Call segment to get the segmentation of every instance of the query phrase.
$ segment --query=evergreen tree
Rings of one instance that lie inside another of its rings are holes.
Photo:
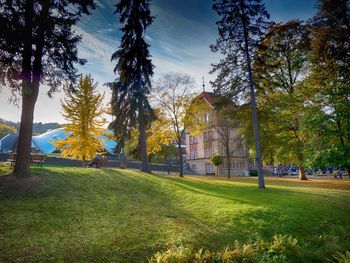
[[[217,78],[213,84],[217,91],[224,95],[228,95],[231,99],[242,100],[249,95],[252,108],[256,154],[256,161],[258,173],[258,185],[259,189],[265,188],[262,166],[260,144],[258,119],[256,105],[255,90],[253,81],[252,64],[251,54],[255,51],[257,45],[269,24],[266,20],[270,17],[261,0],[213,0],[213,8],[221,18],[217,23],[219,33],[219,37],[214,45],[210,46],[213,52],[219,52],[224,56],[218,64],[213,65],[212,73],[217,73]]]
[[[95,83],[91,75],[81,76],[78,84],[72,89],[67,87],[65,91],[66,98],[61,103],[63,110],[63,116],[68,123],[65,127],[66,132],[71,134],[64,140],[59,140],[55,142],[56,147],[60,150],[63,157],[69,157],[74,159],[78,159],[82,161],[82,166],[86,167],[86,161],[94,158],[97,153],[103,153],[104,150],[102,137],[103,133],[103,127],[106,122],[103,116],[105,114],[106,110],[103,104],[104,94],[96,93],[97,83]]]
[[[115,13],[119,13],[122,26],[121,30],[123,33],[119,49],[112,55],[112,60],[116,60],[117,64],[113,71],[119,75],[117,80],[109,85],[112,89],[112,113],[116,118],[110,125],[114,132],[118,141],[117,151],[124,145],[126,140],[130,138],[132,129],[138,127],[139,132],[140,150],[142,165],[141,171],[147,172],[151,172],[147,156],[146,139],[146,131],[154,117],[153,111],[148,101],[151,85],[150,79],[153,74],[153,66],[150,57],[149,46],[144,39],[145,29],[153,23],[153,18],[150,13],[149,0],[120,0],[116,7]]]
[[[79,20],[83,13],[89,14],[88,8],[94,8],[93,0],[65,0],[55,1],[33,0],[8,0],[1,1],[0,16],[0,85],[10,87],[13,92],[19,91],[22,102],[22,111],[16,161],[13,173],[17,176],[29,176],[30,157],[34,110],[39,91],[40,84],[44,84],[50,87],[49,94],[56,90],[64,80],[76,78],[74,63],[84,64],[84,60],[78,58],[76,47],[81,38],[74,33],[72,28]]]

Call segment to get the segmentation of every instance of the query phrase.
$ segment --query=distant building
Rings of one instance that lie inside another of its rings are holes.
[[[225,163],[219,167],[219,175],[227,175],[228,171],[228,166],[227,157],[225,153],[225,147],[221,136],[220,127],[218,127],[217,115],[218,111],[214,107],[217,96],[213,93],[209,92],[202,92],[197,98],[203,105],[197,117],[198,122],[204,123],[207,125],[200,125],[200,131],[193,135],[191,130],[186,130],[186,160],[189,164],[191,170],[195,173],[203,175],[208,174],[216,174],[216,168],[211,163],[211,157],[216,154],[222,155],[225,159]],[[229,128],[228,133],[228,139],[230,150],[231,175],[248,175],[251,164],[249,156],[249,150],[235,128]]]
[[[67,138],[71,134],[65,132],[64,128],[58,128],[60,129],[51,130],[47,131],[47,132],[37,136],[32,136],[32,148],[33,152],[39,152],[47,154],[52,153],[56,151],[56,149],[53,143],[54,141]],[[4,137],[0,139],[0,152],[15,152],[17,147],[18,134],[9,134]],[[104,136],[101,136],[102,142],[103,140],[104,147],[107,152],[112,154],[113,150],[116,145],[116,142]]]

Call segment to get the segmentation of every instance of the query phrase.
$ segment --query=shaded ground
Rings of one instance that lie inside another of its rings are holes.
[[[0,182],[0,261],[7,262],[48,262],[92,262],[145,262],[155,251],[165,249],[174,244],[184,244],[199,248],[221,249],[237,240],[242,241],[258,238],[270,240],[274,234],[289,234],[297,238],[303,247],[303,262],[325,262],[337,251],[343,251],[350,248],[349,202],[350,192],[350,184],[348,180],[339,181],[329,180],[311,180],[307,182],[300,182],[295,179],[267,179],[268,190],[258,191],[256,185],[256,178],[235,178],[229,181],[215,177],[188,177],[184,179],[149,175],[127,170],[109,169],[92,169],[47,167],[32,170],[37,175],[30,180],[30,187],[18,189],[12,178],[1,177]],[[6,172],[6,168],[0,167],[0,172]]]

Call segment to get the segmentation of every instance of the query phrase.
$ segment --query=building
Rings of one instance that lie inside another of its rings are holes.
[[[186,132],[186,145],[187,161],[192,172],[203,175],[208,174],[217,174],[217,169],[211,163],[211,157],[216,154],[222,155],[225,159],[225,163],[218,167],[218,173],[223,176],[228,174],[228,165],[230,162],[230,175],[248,175],[251,164],[249,156],[249,151],[238,132],[239,125],[236,121],[232,120],[233,125],[222,124],[220,117],[221,112],[217,111],[214,106],[218,97],[214,93],[208,92],[202,92],[196,99],[197,103],[201,104],[196,113],[196,121],[198,126],[194,128],[195,125],[191,125],[193,130],[189,129]],[[226,153],[229,149],[229,154]]]
[[[53,142],[60,139],[64,139],[71,135],[70,133],[65,132],[64,128],[58,128],[58,129],[47,131],[47,132],[37,136],[32,136],[32,148],[33,152],[40,152],[45,154],[49,154],[54,152],[57,150]],[[18,134],[9,134],[4,137],[0,139],[0,152],[15,152],[17,147]],[[116,145],[116,142],[104,136],[101,136],[105,150],[109,153],[113,155],[113,151]],[[105,132],[110,132],[109,130]]]

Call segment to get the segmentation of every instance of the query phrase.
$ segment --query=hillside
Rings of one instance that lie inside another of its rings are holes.
[[[50,167],[41,169],[34,168],[36,176],[28,182],[23,182],[14,186],[9,176],[1,176],[0,190],[0,261],[5,262],[13,261],[26,262],[48,261],[55,262],[79,262],[83,261],[96,262],[135,262],[146,261],[154,252],[165,249],[173,245],[188,245],[199,248],[221,249],[237,240],[242,241],[259,238],[269,241],[274,234],[289,234],[298,239],[303,248],[305,262],[323,262],[337,251],[349,248],[350,228],[348,217],[350,213],[349,198],[350,181],[331,183],[320,181],[300,183],[296,181],[267,179],[268,190],[257,191],[255,178],[235,178],[231,181],[194,177],[182,179],[143,174],[135,171],[111,169],[90,169]],[[1,167],[2,173],[8,169]]]

